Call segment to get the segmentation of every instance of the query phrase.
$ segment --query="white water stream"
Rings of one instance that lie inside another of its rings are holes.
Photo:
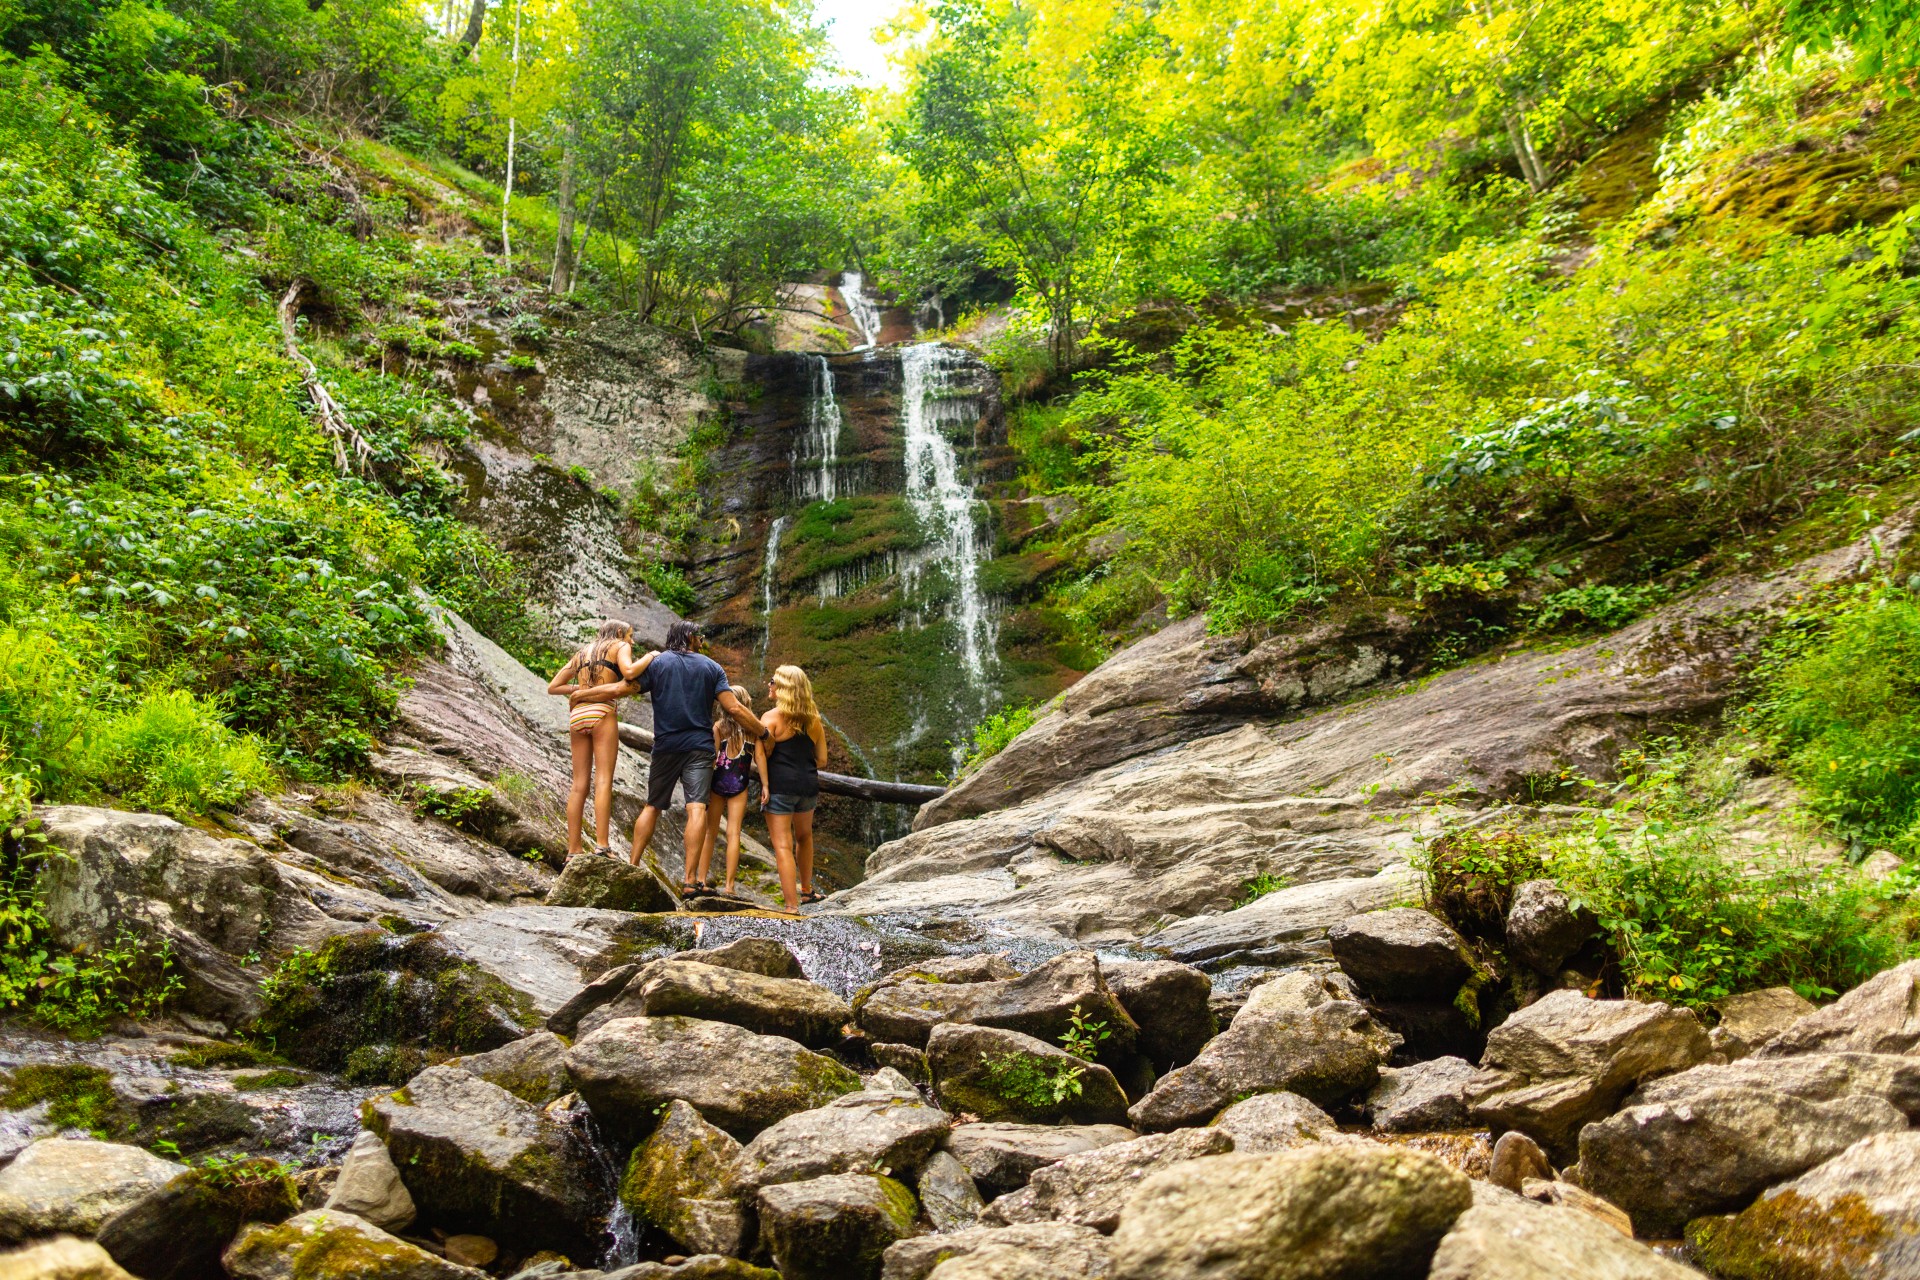
[[[882,325],[881,311],[865,293],[863,273],[850,271],[842,273],[839,288],[855,327],[862,336],[861,348],[875,347]]]
[[[768,534],[762,574],[761,587],[763,618],[763,630],[761,646],[761,655],[763,669],[770,648],[773,614],[776,601],[775,592],[777,563],[781,539],[789,520],[789,516],[781,515],[772,522]]]
[[[957,632],[961,662],[971,685],[983,688],[990,666],[997,665],[994,623],[978,581],[981,551],[976,534],[976,499],[972,486],[961,475],[957,452],[943,427],[972,419],[969,403],[954,396],[954,374],[969,359],[964,352],[936,342],[901,346],[903,381],[900,408],[905,450],[905,495],[910,508],[929,537],[928,562],[944,569],[954,591],[946,611]],[[909,590],[913,587],[923,565],[902,566]]]
[[[796,497],[803,503],[818,500],[832,500],[838,496],[837,470],[839,441],[843,425],[832,368],[824,355],[814,354],[809,359],[809,393],[806,426],[795,461],[796,473]]]

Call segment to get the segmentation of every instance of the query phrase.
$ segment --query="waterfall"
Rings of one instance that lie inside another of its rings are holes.
[[[774,520],[769,529],[761,578],[761,589],[763,620],[763,631],[760,649],[763,664],[770,648],[775,600],[776,570],[781,539],[789,520],[789,516],[781,515]]]
[[[864,291],[864,278],[862,272],[842,272],[839,288],[853,322],[862,337],[861,348],[875,347],[882,325],[880,312]]]
[[[816,354],[809,359],[809,393],[806,426],[795,461],[795,490],[800,501],[833,500],[837,495],[838,448],[843,422],[837,399],[833,372],[825,356]],[[802,465],[809,463],[812,469],[802,470]]]
[[[954,591],[947,612],[958,633],[961,664],[971,686],[981,690],[990,666],[997,665],[994,626],[979,585],[980,549],[976,535],[975,497],[971,484],[961,477],[957,452],[942,427],[948,421],[972,420],[969,413],[955,414],[954,372],[968,360],[963,351],[937,343],[923,343],[901,347],[903,382],[901,405],[905,454],[905,497],[920,526],[929,536],[930,562],[944,568]]]

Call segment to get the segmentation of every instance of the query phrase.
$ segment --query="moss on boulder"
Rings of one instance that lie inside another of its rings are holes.
[[[225,1252],[223,1263],[233,1280],[482,1280],[485,1273],[457,1265],[391,1235],[348,1213],[316,1209],[278,1224],[249,1226]]]

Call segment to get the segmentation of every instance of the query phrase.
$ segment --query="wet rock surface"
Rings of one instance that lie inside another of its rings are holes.
[[[650,1225],[693,1253],[740,1254],[747,1242],[748,1219],[741,1203],[740,1144],[730,1135],[706,1122],[692,1106],[677,1100],[669,1104],[655,1130],[631,1155],[618,1193],[622,1203],[638,1221]]]

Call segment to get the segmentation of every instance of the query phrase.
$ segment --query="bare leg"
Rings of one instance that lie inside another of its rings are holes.
[[[725,889],[729,894],[734,893],[748,796],[744,791],[726,800],[727,835]]]
[[[704,881],[712,850],[711,840],[708,836],[707,806],[690,804],[686,807],[685,822],[685,854],[686,880],[690,883]]]
[[[813,876],[814,854],[813,825],[814,813],[810,811],[793,815],[793,830],[796,849],[795,854],[801,893],[813,893]]]
[[[799,905],[796,883],[793,844],[794,815],[766,814],[766,820],[775,854],[785,904],[787,912],[797,912]]]
[[[594,796],[596,850],[609,848],[614,775],[617,765],[619,742],[617,717],[610,713],[596,725],[593,732]]]
[[[654,807],[650,805],[643,808],[636,822],[630,859],[630,864],[639,865],[654,833],[660,811]]]
[[[591,782],[593,761],[593,739],[589,733],[575,731],[569,733],[572,762],[572,782],[566,806],[568,857],[582,853],[582,836],[583,812]]]
[[[728,798],[711,794],[706,806],[706,836],[702,844],[701,883],[709,883],[712,858],[712,849],[718,834],[723,810]]]

